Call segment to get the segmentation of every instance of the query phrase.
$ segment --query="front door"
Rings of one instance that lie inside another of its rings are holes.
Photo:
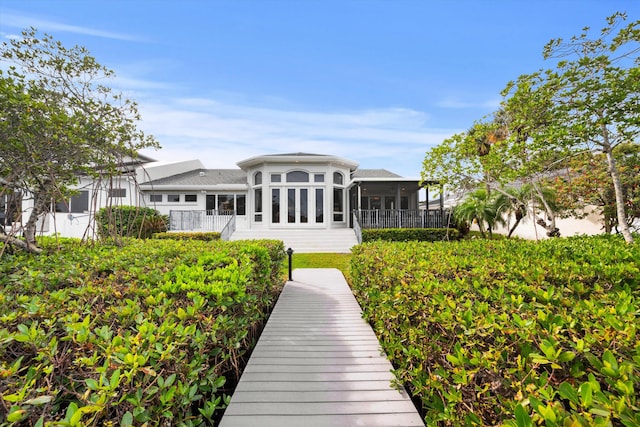
[[[287,224],[309,224],[309,199],[308,194],[309,192],[307,188],[287,188]]]

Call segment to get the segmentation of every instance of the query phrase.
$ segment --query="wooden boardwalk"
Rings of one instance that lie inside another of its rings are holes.
[[[396,390],[391,384],[393,377],[391,365],[381,352],[379,343],[372,329],[361,317],[361,310],[340,271],[336,269],[296,269],[293,273],[293,280],[287,283],[259,340],[221,421],[223,427],[250,426],[425,426],[405,390]]]

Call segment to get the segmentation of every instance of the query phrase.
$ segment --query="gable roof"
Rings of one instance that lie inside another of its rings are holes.
[[[158,189],[171,187],[172,188],[182,187],[187,188],[200,188],[204,189],[222,186],[231,186],[234,188],[246,187],[247,181],[247,173],[239,169],[196,169],[184,173],[173,175],[150,181],[140,185],[143,190]]]

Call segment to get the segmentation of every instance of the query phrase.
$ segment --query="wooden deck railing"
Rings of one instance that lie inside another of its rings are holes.
[[[354,224],[356,221],[362,229],[381,228],[442,228],[446,227],[448,213],[439,209],[431,210],[417,210],[402,209],[398,210],[354,210]]]

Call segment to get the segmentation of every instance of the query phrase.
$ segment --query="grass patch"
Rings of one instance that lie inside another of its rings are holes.
[[[338,268],[349,281],[349,275],[351,255],[350,253],[302,253],[298,254],[294,252],[292,256],[292,269],[301,268]],[[286,277],[288,266],[287,261],[284,262],[284,274]]]

